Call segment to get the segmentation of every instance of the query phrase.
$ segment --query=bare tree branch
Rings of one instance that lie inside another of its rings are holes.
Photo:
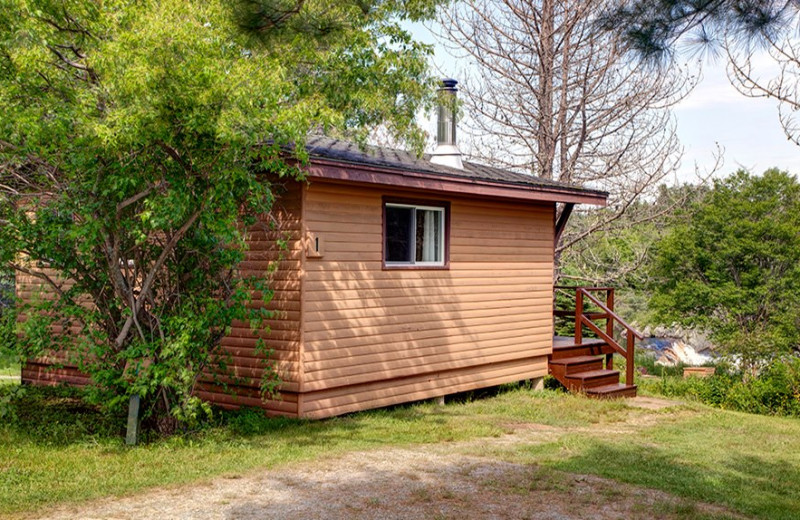
[[[440,36],[452,54],[467,63],[462,73],[464,125],[468,139],[464,150],[477,161],[567,183],[609,191],[609,202],[601,220],[592,220],[588,228],[568,227],[556,254],[596,233],[630,221],[622,218],[635,202],[655,195],[655,188],[677,170],[682,152],[677,136],[671,108],[688,94],[699,77],[677,66],[657,73],[646,64],[630,60],[618,36],[597,30],[597,18],[612,5],[612,0],[464,0],[440,12]]]

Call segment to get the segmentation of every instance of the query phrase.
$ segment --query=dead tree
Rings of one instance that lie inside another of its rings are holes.
[[[468,140],[464,150],[476,160],[550,179],[608,190],[610,207],[590,218],[575,219],[557,247],[557,254],[583,241],[593,233],[612,230],[619,225],[629,226],[638,219],[651,219],[670,208],[652,206],[652,211],[640,213],[636,219],[622,218],[635,202],[652,195],[654,189],[676,171],[682,153],[670,108],[687,94],[698,79],[684,67],[650,68],[646,63],[630,61],[619,37],[598,29],[596,19],[610,3],[605,0],[466,0],[440,12],[439,35],[451,53],[462,59],[463,124]]]

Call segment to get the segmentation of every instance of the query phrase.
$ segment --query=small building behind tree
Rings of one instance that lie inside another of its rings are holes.
[[[209,377],[197,386],[198,396],[226,407],[259,406],[272,413],[299,417],[320,418],[545,376],[554,346],[553,314],[554,245],[570,211],[557,222],[557,203],[604,205],[606,193],[463,161],[455,143],[455,125],[440,109],[439,149],[422,159],[406,152],[318,137],[308,139],[307,180],[275,182],[278,198],[269,221],[253,228],[241,274],[268,277],[274,294],[267,307],[275,313],[262,329],[253,331],[248,323],[235,322],[220,345],[230,357],[231,374],[214,383]],[[31,359],[21,371],[24,384],[85,383],[89,381],[62,358]],[[277,398],[263,401],[259,389],[264,368],[260,339],[270,352],[281,381]],[[37,289],[33,280],[20,276],[17,282],[18,297],[31,298]]]

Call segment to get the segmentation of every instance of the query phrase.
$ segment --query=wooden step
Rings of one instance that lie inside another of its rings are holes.
[[[637,386],[635,385],[628,386],[617,383],[616,384],[612,384],[595,387],[586,388],[585,392],[588,397],[603,399],[608,399],[632,397],[636,397],[637,393]]]
[[[560,380],[567,375],[582,372],[603,369],[603,358],[594,356],[576,356],[572,357],[553,360],[549,361],[549,369],[550,373]]]
[[[594,356],[613,353],[615,351],[602,340],[593,338],[589,339],[584,339],[580,345],[575,345],[575,338],[561,337],[554,337],[553,351],[550,357],[551,360],[556,360],[581,356]]]
[[[593,387],[597,387],[614,384],[619,384],[619,371],[613,370],[600,369],[570,374],[565,377],[568,389],[580,391]]]

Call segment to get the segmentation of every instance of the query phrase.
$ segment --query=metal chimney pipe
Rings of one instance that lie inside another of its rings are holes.
[[[432,152],[430,162],[463,170],[463,164],[461,158],[461,153],[456,144],[456,124],[457,94],[458,90],[456,86],[458,82],[454,79],[444,78],[442,82],[438,107],[437,122],[437,148]]]

